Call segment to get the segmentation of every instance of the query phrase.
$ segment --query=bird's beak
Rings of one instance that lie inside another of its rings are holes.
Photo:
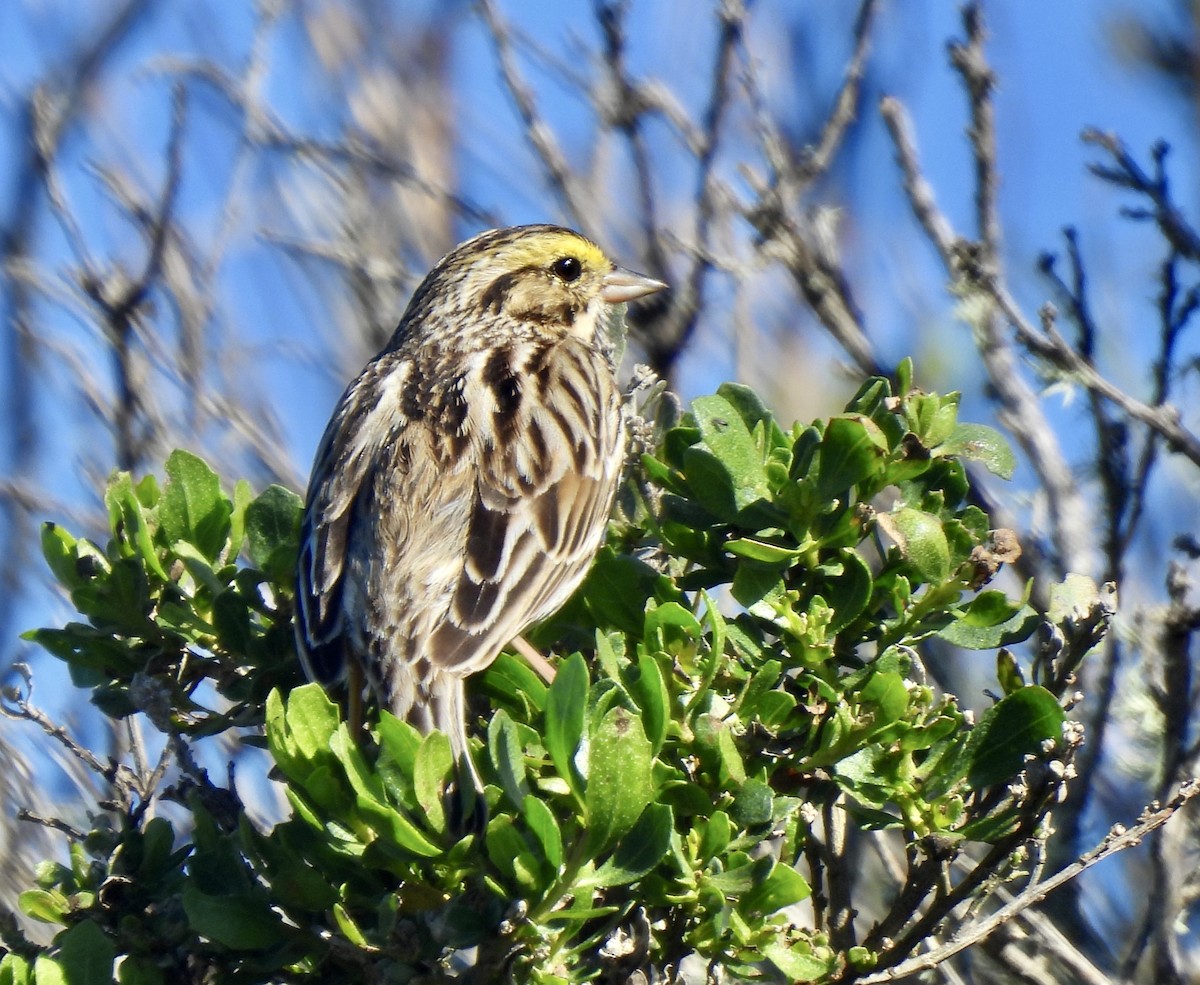
[[[620,267],[616,267],[603,278],[600,296],[603,301],[610,304],[625,303],[665,289],[668,285],[655,279]]]

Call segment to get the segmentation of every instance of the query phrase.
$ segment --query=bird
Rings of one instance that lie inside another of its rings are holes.
[[[447,734],[454,759],[477,793],[483,788],[468,748],[464,684],[527,629],[558,610],[581,584],[603,540],[625,459],[624,421],[617,369],[627,303],[667,288],[664,282],[615,265],[591,239],[559,225],[535,224],[486,231],[462,243],[437,262],[415,291],[391,339],[343,392],[319,444],[305,499],[296,580],[296,640],[306,677],[329,687],[345,682],[352,718],[365,690],[382,707],[426,735],[435,729]]]

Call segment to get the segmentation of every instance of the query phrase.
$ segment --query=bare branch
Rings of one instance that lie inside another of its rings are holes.
[[[903,177],[905,193],[916,218],[941,257],[944,266],[950,271],[955,267],[959,241],[948,220],[936,202],[933,188],[925,178],[919,162],[911,121],[904,107],[895,97],[883,97],[880,103],[880,112],[891,136]]]
[[[726,0],[721,6],[719,16],[719,32],[708,100],[701,127],[702,141],[697,158],[694,240],[688,253],[692,262],[687,274],[672,292],[670,311],[655,326],[655,331],[647,341],[650,363],[662,376],[669,377],[674,363],[687,345],[696,329],[703,301],[704,288],[711,266],[708,259],[714,222],[717,214],[720,189],[714,172],[723,124],[733,97],[731,79],[735,53],[743,38],[747,9],[743,0]]]
[[[515,104],[524,127],[524,133],[536,153],[563,208],[572,221],[584,229],[596,228],[591,209],[584,206],[583,197],[579,192],[570,166],[555,139],[553,132],[541,117],[537,109],[533,94],[520,75],[513,53],[511,33],[501,17],[492,0],[479,0],[479,6],[494,43],[504,84]]]
[[[851,124],[857,117],[858,105],[870,47],[871,33],[880,4],[877,0],[861,0],[854,31],[855,43],[854,51],[845,69],[842,85],[835,98],[829,115],[815,144],[805,150],[797,169],[798,176],[802,184],[808,184],[828,170]]]
[[[1081,135],[1084,142],[1101,148],[1110,154],[1115,162],[1115,168],[1092,163],[1090,170],[1099,177],[1142,194],[1150,199],[1154,207],[1150,213],[1142,214],[1133,213],[1134,217],[1152,218],[1174,250],[1183,256],[1193,260],[1200,260],[1200,237],[1170,200],[1168,183],[1165,173],[1164,163],[1169,148],[1165,142],[1157,143],[1153,150],[1155,174],[1150,176],[1141,168],[1121,140],[1113,134],[1089,128]]]
[[[1065,457],[1032,389],[1022,379],[1014,353],[999,331],[996,318],[991,310],[963,307],[963,314],[973,315],[977,345],[1005,422],[1028,456],[1042,483],[1052,517],[1059,572],[1091,570],[1091,540],[1088,507]],[[922,174],[906,112],[897,99],[889,98],[880,106],[894,142],[911,208],[941,257],[947,271],[962,294],[979,293],[979,280],[987,290],[999,290],[1000,278],[994,266],[982,262],[956,233],[934,201],[932,190]],[[990,174],[994,169],[994,162],[977,163],[977,173]],[[977,143],[977,152],[986,152],[990,144],[985,140]],[[979,207],[986,212],[988,195],[977,190],[984,203]]]
[[[1200,465],[1200,438],[1182,425],[1179,409],[1167,404],[1151,406],[1129,395],[1105,378],[1061,337],[1054,327],[1056,313],[1052,307],[1043,308],[1043,329],[1039,332],[1023,314],[1005,286],[993,280],[982,285],[999,306],[1006,318],[1016,331],[1018,340],[1032,353],[1044,359],[1086,388],[1094,391],[1120,408],[1131,417],[1156,431],[1167,443],[1169,449],[1183,455],[1194,464]]]
[[[978,2],[965,4],[962,10],[962,19],[967,36],[966,43],[954,42],[949,45],[950,62],[962,77],[969,98],[971,123],[968,133],[972,145],[975,177],[976,216],[983,261],[988,267],[994,267],[999,263],[1000,224],[997,202],[997,185],[995,115],[992,97],[995,86],[995,77],[986,57],[984,46],[986,38],[982,7]]]
[[[1115,826],[1097,846],[1070,865],[1044,881],[1031,885],[1000,909],[963,927],[946,943],[928,952],[918,955],[891,968],[856,979],[857,985],[869,985],[896,980],[937,967],[940,963],[985,939],[998,927],[1042,901],[1052,892],[1096,864],[1122,851],[1140,844],[1145,837],[1166,823],[1187,803],[1200,793],[1200,779],[1194,779],[1182,784],[1172,800],[1164,806],[1154,803],[1147,807],[1133,827]]]

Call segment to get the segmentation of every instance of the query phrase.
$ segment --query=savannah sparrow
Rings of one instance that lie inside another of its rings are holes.
[[[487,231],[462,244],[438,262],[415,292],[391,340],[345,391],[321,440],[308,489],[298,569],[297,640],[307,676],[328,685],[346,677],[353,708],[365,680],[381,705],[426,733],[435,728],[448,734],[456,760],[480,786],[466,747],[463,679],[489,665],[527,626],[555,612],[577,588],[601,542],[624,460],[624,428],[613,354],[623,328],[620,305],[665,288],[663,283],[615,266],[594,243],[573,231],[548,224]]]

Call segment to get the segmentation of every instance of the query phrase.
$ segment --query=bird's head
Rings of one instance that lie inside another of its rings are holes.
[[[459,245],[438,263],[414,296],[406,319],[434,314],[429,303],[436,298],[455,298],[454,310],[448,314],[460,324],[472,324],[487,331],[532,335],[573,335],[590,342],[595,339],[608,309],[666,288],[664,283],[617,266],[594,242],[571,230],[554,225],[530,225],[487,231]]]

